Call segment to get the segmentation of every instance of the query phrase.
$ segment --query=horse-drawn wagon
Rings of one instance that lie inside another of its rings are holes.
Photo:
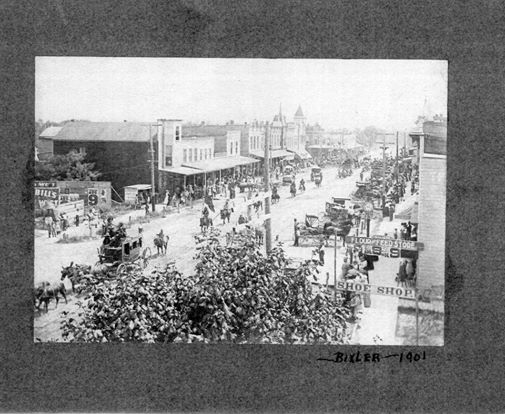
[[[135,237],[126,237],[120,241],[119,245],[111,246],[110,244],[106,245],[102,245],[98,252],[99,261],[95,265],[104,265],[110,268],[116,268],[116,273],[121,274],[133,265],[141,268],[141,269],[145,268],[151,256],[151,249],[148,247],[142,249],[142,237],[137,236]]]

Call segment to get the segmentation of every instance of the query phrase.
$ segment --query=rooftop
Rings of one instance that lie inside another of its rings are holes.
[[[50,127],[43,131],[40,137],[50,138],[54,140],[79,141],[113,141],[136,142],[149,142],[149,123],[131,122],[100,122],[76,121],[67,123],[61,127]],[[151,136],[156,138],[156,127],[151,127]]]

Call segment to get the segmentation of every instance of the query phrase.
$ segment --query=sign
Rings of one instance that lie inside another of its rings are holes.
[[[40,208],[54,208],[53,206],[59,204],[60,193],[60,189],[51,185],[35,187],[35,198],[38,203]],[[52,206],[48,205],[47,202],[51,202]]]
[[[34,183],[34,187],[37,188],[56,187],[57,187],[57,182],[53,181],[35,181]]]
[[[88,205],[94,206],[98,204],[98,189],[93,188],[89,188],[87,189],[88,197]]]
[[[385,248],[394,248],[404,250],[416,251],[424,245],[419,242],[403,240],[399,239],[394,239],[378,237],[368,237],[346,236],[346,243],[353,244],[367,245]]]
[[[373,285],[362,283],[358,283],[351,281],[339,280],[341,281],[337,281],[337,290],[351,291],[359,293],[368,293],[378,295],[388,296],[395,297],[410,298],[415,299],[416,292],[416,288],[407,288],[387,286]]]

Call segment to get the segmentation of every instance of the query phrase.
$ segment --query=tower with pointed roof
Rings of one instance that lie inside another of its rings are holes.
[[[294,116],[294,122],[297,128],[297,138],[296,136],[297,141],[296,145],[297,149],[301,149],[305,148],[306,138],[306,118],[302,110],[301,105],[299,105],[297,110]]]

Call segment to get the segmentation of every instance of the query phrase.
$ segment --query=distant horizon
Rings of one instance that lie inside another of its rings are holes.
[[[158,119],[181,119],[184,123],[222,125],[232,120],[237,124],[251,123],[255,120],[271,122],[281,106],[287,121],[291,122],[298,107],[302,108],[308,125],[318,124],[327,130],[355,130],[372,126],[384,130],[407,130],[413,127],[419,116],[440,114],[447,117],[447,62],[430,60],[342,60],[320,59],[222,59],[188,58],[115,58],[81,57],[37,57],[35,76],[35,119],[57,123],[72,119],[96,122],[154,122]]]

